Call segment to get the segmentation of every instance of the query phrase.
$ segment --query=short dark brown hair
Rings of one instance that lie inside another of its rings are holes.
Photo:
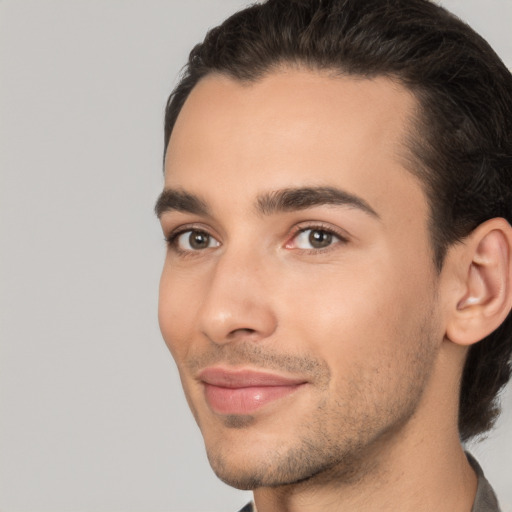
[[[190,92],[202,77],[212,73],[221,73],[240,81],[256,81],[265,74],[284,65],[297,65],[311,69],[323,69],[360,77],[388,76],[398,81],[415,94],[421,110],[414,123],[415,130],[408,142],[412,157],[410,168],[422,181],[430,205],[430,229],[436,265],[440,271],[448,247],[469,235],[479,224],[491,218],[502,217],[512,224],[512,75],[486,41],[467,25],[444,9],[428,0],[270,0],[251,6],[233,15],[219,26],[209,31],[204,41],[193,48],[179,83],[168,100],[165,121],[165,149],[175,122]],[[498,394],[511,377],[512,333],[512,313],[494,333],[470,348],[463,372],[460,392],[459,427],[461,439],[466,440],[490,429],[499,413]]]

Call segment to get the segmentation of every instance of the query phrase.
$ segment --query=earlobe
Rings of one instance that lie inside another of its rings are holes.
[[[489,335],[504,321],[512,307],[512,228],[505,219],[495,218],[487,221],[474,230],[456,250],[452,257],[456,259],[451,265],[457,267],[458,286],[454,287],[454,295],[446,333],[447,338],[454,343],[467,346],[477,342]]]

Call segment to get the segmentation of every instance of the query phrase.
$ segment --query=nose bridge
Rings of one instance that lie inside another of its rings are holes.
[[[276,324],[275,312],[272,307],[271,292],[268,286],[269,280],[260,254],[246,247],[234,247],[225,249],[219,256],[212,270],[199,313],[199,322],[201,331],[212,341],[218,344],[230,342],[241,337],[257,340],[267,337],[275,330]]]

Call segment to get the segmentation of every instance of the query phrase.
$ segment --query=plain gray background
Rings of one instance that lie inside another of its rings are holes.
[[[213,476],[206,461],[202,441],[183,398],[176,370],[157,329],[157,282],[164,255],[164,241],[151,209],[162,186],[161,166],[163,107],[189,50],[212,25],[248,2],[241,0],[0,0],[0,244],[0,511],[6,512],[236,511],[251,495],[230,489]],[[447,0],[443,3],[468,21],[490,41],[508,65],[512,67],[512,0]],[[505,412],[491,439],[472,448],[496,488],[507,511],[512,509],[512,393],[504,396]]]

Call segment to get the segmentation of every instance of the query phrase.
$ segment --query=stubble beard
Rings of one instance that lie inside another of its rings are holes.
[[[258,454],[241,464],[233,464],[232,457],[219,446],[206,446],[208,458],[216,475],[227,484],[238,489],[251,490],[263,487],[277,488],[298,484],[313,485],[318,484],[325,485],[331,482],[353,484],[377,470],[377,453],[393,438],[397,438],[417,410],[431,375],[437,351],[431,337],[432,329],[423,322],[416,343],[399,366],[402,373],[383,397],[382,380],[372,378],[381,369],[363,368],[354,368],[352,375],[358,376],[349,380],[343,402],[339,398],[334,405],[324,400],[311,415],[308,425],[299,425],[297,429],[284,439],[279,439],[272,445],[258,446],[247,452]],[[226,416],[223,428],[245,430],[250,434],[250,428],[258,428],[257,419],[250,416]],[[252,442],[248,434],[247,443]]]
[[[377,461],[379,450],[389,439],[398,436],[415,412],[421,396],[420,390],[414,390],[411,400],[401,404],[400,410],[392,408],[388,417],[363,415],[356,418],[347,416],[342,413],[331,416],[340,427],[333,431],[326,430],[324,418],[320,411],[316,421],[306,428],[291,446],[257,447],[258,455],[257,460],[248,459],[243,467],[233,465],[231,458],[215,448],[207,447],[208,459],[216,475],[227,484],[238,489],[252,490],[264,487],[274,488],[300,484],[312,486],[319,485],[328,485],[333,482],[353,485],[378,470]],[[252,417],[226,417],[226,427],[240,429],[249,428],[257,422]]]

